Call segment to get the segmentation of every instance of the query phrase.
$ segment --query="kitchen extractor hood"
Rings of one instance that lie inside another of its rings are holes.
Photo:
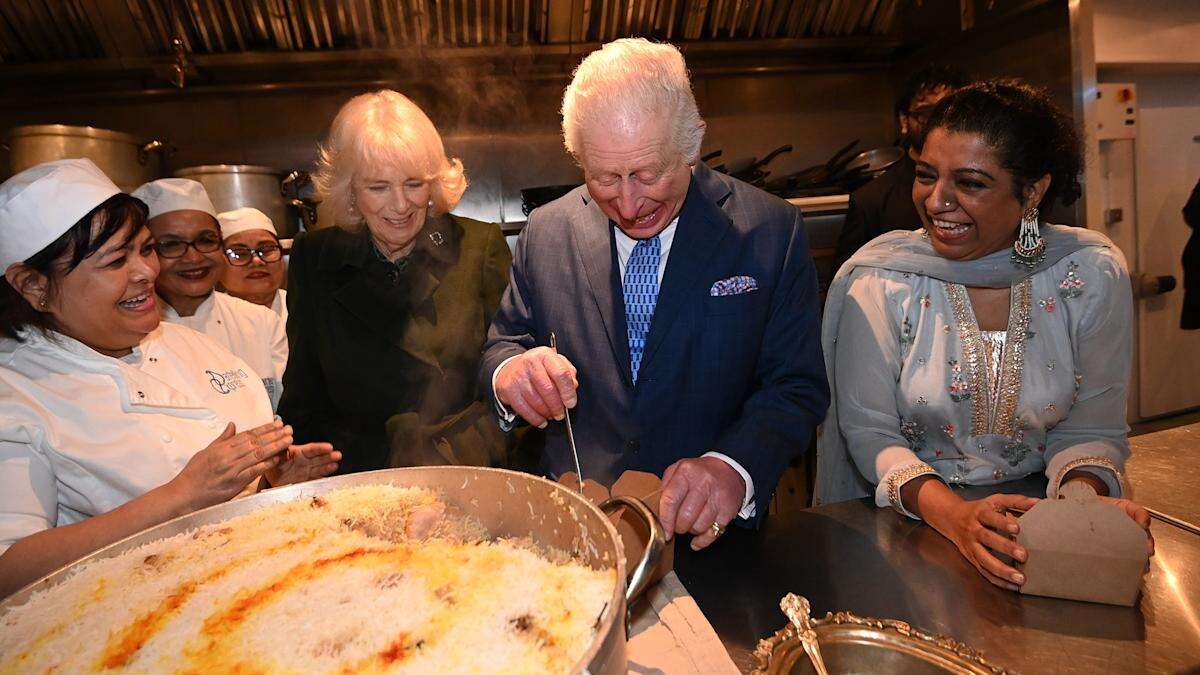
[[[850,63],[885,60],[899,45],[893,30],[901,0],[5,0],[0,6],[0,84],[17,82],[34,88],[68,82],[129,89],[166,88],[248,81],[283,82],[311,77],[313,71],[331,72],[375,63],[454,58],[496,61],[507,57],[570,66],[598,44],[621,36],[642,36],[681,44],[691,62],[705,60],[729,64],[744,56],[759,64],[777,60]]]

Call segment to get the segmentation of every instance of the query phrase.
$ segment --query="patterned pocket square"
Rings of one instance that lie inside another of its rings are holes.
[[[748,293],[757,290],[757,281],[751,276],[740,275],[730,277],[716,281],[712,286],[710,290],[710,296],[714,297],[725,296],[730,296]]]

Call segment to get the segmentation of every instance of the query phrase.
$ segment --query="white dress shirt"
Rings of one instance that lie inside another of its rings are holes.
[[[660,288],[663,280],[669,255],[678,223],[678,216],[657,235],[660,243],[660,253],[657,279]],[[620,277],[623,281],[628,261],[639,240],[631,238],[618,228],[613,227],[614,238],[618,261]]]
[[[180,472],[192,456],[215,440],[231,420],[241,432],[270,422],[273,416],[265,389],[246,363],[207,337],[189,329],[164,323],[147,336],[128,356],[120,359],[104,356],[73,339],[52,332],[53,339],[37,331],[27,331],[25,342],[0,339],[0,553],[20,539],[47,528],[78,522],[113,509],[170,480]]]
[[[209,336],[246,362],[262,381],[269,395],[272,409],[276,407],[282,393],[282,377],[288,360],[288,345],[284,320],[269,308],[252,303],[221,292],[214,292],[200,305],[192,316],[182,317],[167,303],[160,298],[160,315],[164,321],[185,326]]]
[[[744,518],[753,518],[756,513],[753,480],[746,470],[737,462],[723,453],[709,451],[702,455],[715,457],[727,463],[744,479],[746,490],[741,509],[737,516]],[[679,220],[678,216],[657,235],[660,243],[660,255],[657,275],[660,288],[663,280],[670,251]],[[624,279],[626,265],[638,241],[628,236],[618,228],[613,227],[620,277]],[[495,402],[505,426],[510,430],[517,417],[496,397]],[[501,362],[493,373],[492,380],[492,388],[495,393],[495,376],[514,356]]]

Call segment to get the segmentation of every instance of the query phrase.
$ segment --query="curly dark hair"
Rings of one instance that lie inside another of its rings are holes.
[[[1065,206],[1073,203],[1083,194],[1079,178],[1083,168],[1082,139],[1072,118],[1055,105],[1045,90],[1014,79],[998,79],[974,83],[950,94],[936,106],[923,130],[925,137],[934,129],[942,128],[952,132],[978,134],[996,151],[1001,163],[1014,177],[1014,198],[1024,200],[1024,190],[1047,174],[1051,175],[1051,183],[1038,206],[1044,210],[1059,200]]]
[[[111,197],[87,213],[60,237],[26,260],[25,264],[47,277],[50,294],[57,292],[58,283],[84,260],[96,252],[129,223],[133,225],[128,236],[130,241],[145,226],[148,211],[144,202],[128,194],[120,193]],[[51,316],[35,308],[4,278],[0,283],[0,334],[19,341],[23,329],[32,328],[45,332],[55,328]]]

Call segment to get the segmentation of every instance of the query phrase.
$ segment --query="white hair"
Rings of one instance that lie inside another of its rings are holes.
[[[394,167],[410,178],[419,178],[430,183],[434,213],[447,213],[457,205],[467,186],[467,181],[461,161],[447,158],[441,137],[429,117],[408,98],[392,90],[382,90],[356,96],[343,105],[333,121],[328,139],[322,144],[314,181],[318,194],[330,207],[338,226],[353,227],[361,224],[361,218],[351,207],[352,180],[357,171],[365,167]]]
[[[599,122],[622,123],[659,116],[665,112],[669,121],[673,144],[685,163],[693,164],[699,156],[705,125],[699,113],[682,53],[673,45],[653,43],[643,38],[623,38],[606,44],[583,59],[565,91],[561,110],[565,148],[582,164],[582,131]]]

